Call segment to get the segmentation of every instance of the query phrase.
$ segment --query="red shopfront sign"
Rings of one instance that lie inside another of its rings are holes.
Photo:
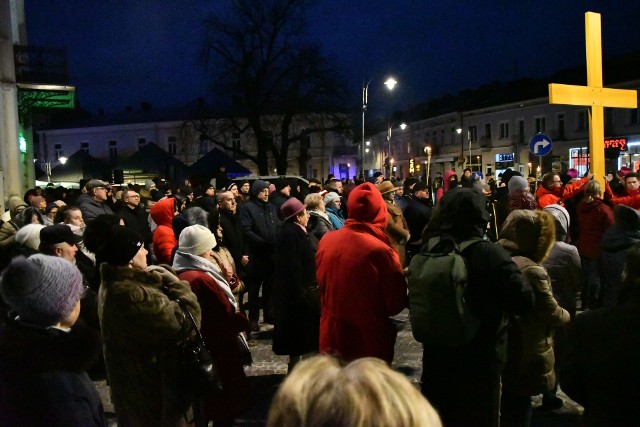
[[[627,138],[608,138],[604,140],[604,148],[607,149],[618,149],[621,151],[626,151],[628,150],[627,143]]]

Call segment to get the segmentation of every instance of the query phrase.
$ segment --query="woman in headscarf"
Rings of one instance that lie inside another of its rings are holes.
[[[248,409],[250,402],[250,387],[244,371],[241,350],[238,346],[239,340],[244,340],[242,333],[248,331],[249,325],[247,317],[237,309],[237,303],[230,286],[220,269],[212,260],[213,249],[217,244],[215,237],[208,228],[201,225],[193,225],[185,228],[180,234],[178,248],[174,260],[173,267],[178,273],[179,278],[188,282],[192,290],[196,294],[202,310],[202,333],[206,347],[212,355],[218,374],[222,383],[222,392],[203,402],[207,422],[213,420],[215,426],[232,426],[234,420]]]
[[[191,405],[193,400],[189,385],[185,383],[177,344],[187,338],[191,333],[189,321],[176,301],[179,297],[199,324],[200,320],[200,307],[188,283],[180,280],[168,266],[147,266],[146,253],[141,236],[123,226],[116,225],[104,228],[103,244],[96,250],[96,258],[101,267],[101,284],[99,294],[99,314],[104,346],[104,354],[112,399],[120,426],[186,426],[192,423]]]

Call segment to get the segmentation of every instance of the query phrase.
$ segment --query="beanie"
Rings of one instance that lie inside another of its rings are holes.
[[[14,313],[20,317],[24,322],[44,327],[54,325],[68,316],[73,310],[82,295],[84,290],[81,273],[73,264],[63,258],[40,254],[36,254],[28,258],[17,257],[12,260],[0,279],[0,295]]]
[[[326,206],[331,206],[332,203],[338,201],[340,201],[340,197],[337,193],[333,192],[328,192],[324,197],[324,202]]]
[[[156,184],[151,180],[146,180],[144,185],[147,190],[151,190]]]
[[[266,188],[269,188],[269,183],[266,181],[261,180],[257,180],[255,181],[254,181],[251,187],[250,193],[252,197],[257,197],[257,196],[260,192]]]
[[[528,182],[524,177],[520,176],[512,176],[509,180],[507,186],[508,184],[508,189],[509,193],[512,193],[519,190],[522,191],[529,188],[529,184]]]
[[[613,210],[614,216],[614,221],[616,226],[627,231],[636,232],[640,231],[640,212],[634,208],[624,205],[620,204],[615,206]]]
[[[572,178],[573,179],[577,179],[579,175],[579,174],[578,170],[574,168],[571,168],[567,170],[566,174]]]
[[[285,188],[290,185],[289,181],[285,178],[280,178],[274,181],[276,182],[274,184],[277,192]]]
[[[187,227],[180,233],[178,250],[182,252],[194,255],[200,255],[216,247],[217,243],[215,237],[208,228],[201,225],[193,225]]]
[[[15,238],[16,242],[24,246],[37,251],[39,249],[40,241],[40,232],[45,226],[41,224],[27,224],[19,229],[16,233]]]
[[[104,244],[100,247],[96,253],[96,258],[99,263],[105,262],[111,265],[118,266],[125,266],[131,261],[143,245],[143,242],[138,233],[124,226],[116,225],[110,227],[104,237]]]

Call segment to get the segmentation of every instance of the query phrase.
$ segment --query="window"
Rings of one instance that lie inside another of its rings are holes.
[[[81,142],[81,146],[80,149],[86,153],[89,154],[89,142],[88,142],[84,141],[86,142]]]
[[[168,153],[172,155],[176,155],[177,149],[177,138],[174,136],[169,136],[167,140],[167,149]]]
[[[232,134],[231,139],[231,143],[233,148],[239,150],[241,147],[241,140],[240,133],[236,132]]]
[[[557,116],[557,120],[558,138],[561,139],[565,139],[565,120],[564,113],[559,113]]]
[[[451,145],[454,145],[456,141],[456,136],[457,134],[456,129],[457,128],[453,127],[451,129]]]
[[[62,149],[62,145],[60,144],[55,144],[54,148],[55,150],[55,156],[56,160],[58,160],[62,157],[64,157],[64,153]]]
[[[469,142],[476,142],[477,140],[477,126],[469,126],[468,129],[468,136]]]
[[[137,143],[138,141],[138,149],[140,149],[145,146],[147,142],[146,138],[138,138]]]
[[[484,135],[486,138],[487,139],[491,139],[492,135],[491,134],[491,125],[492,124],[488,123],[484,125]]]
[[[546,118],[543,116],[539,117],[535,117],[534,120],[534,129],[535,133],[541,133],[546,131]]]
[[[441,145],[444,145],[445,137],[445,129],[443,129],[445,128],[441,129],[440,142]]]
[[[113,165],[117,164],[117,142],[118,141],[113,140],[109,141],[109,156],[111,165]]]
[[[510,137],[509,130],[509,123],[507,122],[504,122],[500,123],[500,134],[499,138],[502,139],[507,139]]]
[[[588,124],[587,111],[585,110],[581,110],[583,111],[578,112],[577,123],[577,130],[582,131],[588,129]]]
[[[518,143],[522,145],[524,145],[525,141],[525,137],[524,136],[525,132],[524,128],[525,126],[525,122],[523,119],[519,119],[517,123],[518,123]]]

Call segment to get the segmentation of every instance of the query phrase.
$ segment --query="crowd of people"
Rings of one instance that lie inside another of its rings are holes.
[[[247,342],[267,324],[273,325],[273,353],[289,357],[288,374],[273,402],[267,425],[325,425],[480,426],[518,426],[530,424],[532,395],[543,395],[543,409],[558,409],[564,403],[557,395],[558,386],[585,407],[584,422],[593,425],[627,425],[631,418],[640,343],[633,327],[640,322],[640,212],[640,182],[637,174],[625,169],[606,178],[604,188],[588,172],[581,179],[574,170],[546,173],[540,181],[507,169],[496,182],[466,168],[460,177],[450,170],[428,182],[411,176],[401,181],[376,173],[368,182],[334,178],[302,180],[220,180],[220,186],[175,186],[161,180],[118,186],[96,179],[82,182],[79,191],[50,186],[10,197],[0,228],[0,307],[0,418],[6,425],[103,426],[106,422],[100,399],[91,380],[107,378],[119,426],[230,425],[251,406],[251,387],[243,369],[249,363]],[[413,257],[445,239],[460,244],[471,238],[479,241],[461,251],[468,272],[464,298],[478,325],[469,341],[459,346],[424,344],[420,392],[401,374],[390,370],[398,327],[393,317],[409,306],[407,279]],[[205,397],[195,395],[182,374],[178,345],[193,334],[185,309],[194,317],[218,373],[222,390]],[[628,384],[624,396],[618,384]]]

